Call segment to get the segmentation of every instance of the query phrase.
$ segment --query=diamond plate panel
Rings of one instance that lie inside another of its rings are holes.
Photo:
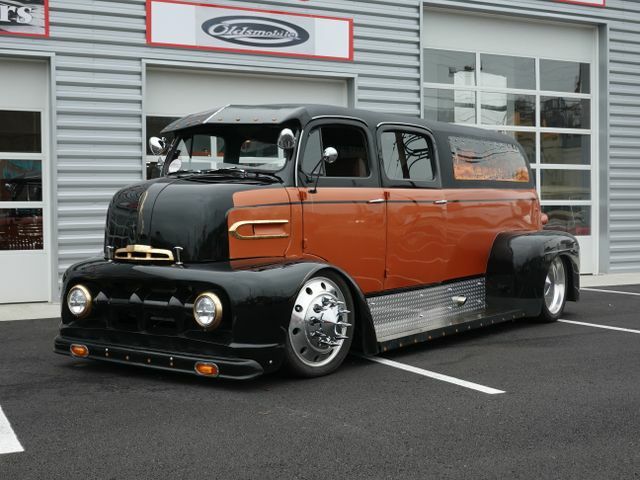
[[[481,277],[428,288],[372,297],[367,299],[368,304],[372,315],[377,341],[382,342],[458,323],[458,319],[482,313],[486,308],[485,293],[485,278]],[[461,305],[455,301],[455,297],[466,297],[466,302]]]

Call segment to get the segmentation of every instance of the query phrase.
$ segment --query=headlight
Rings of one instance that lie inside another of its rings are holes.
[[[88,289],[81,285],[76,285],[70,289],[67,298],[67,306],[72,314],[79,318],[84,317],[90,313],[92,302],[92,298]]]
[[[209,329],[217,328],[222,318],[222,305],[218,296],[213,293],[206,292],[199,295],[194,302],[193,311],[194,317],[197,323],[203,327]]]

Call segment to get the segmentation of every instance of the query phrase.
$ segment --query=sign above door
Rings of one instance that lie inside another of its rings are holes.
[[[225,7],[167,0],[147,0],[147,43],[151,45],[234,52],[349,61],[353,60],[353,19],[331,17],[239,7]]]
[[[0,35],[17,35],[22,36],[45,37],[49,37],[49,15],[48,0],[28,0],[24,1],[8,0],[0,0]]]

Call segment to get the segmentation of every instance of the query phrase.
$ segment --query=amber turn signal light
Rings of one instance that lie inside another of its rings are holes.
[[[81,357],[83,358],[88,356],[89,355],[89,351],[87,347],[83,345],[76,344],[72,344],[70,347],[70,351],[73,356],[77,357]]]
[[[219,370],[217,365],[213,363],[203,362],[197,362],[194,367],[196,372],[200,375],[206,376],[217,377],[219,373]]]

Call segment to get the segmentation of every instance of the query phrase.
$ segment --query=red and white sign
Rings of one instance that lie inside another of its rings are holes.
[[[238,7],[232,7],[168,0],[147,0],[147,43],[151,45],[223,51],[349,61],[353,60],[353,19],[348,19],[287,12]]]
[[[37,37],[49,37],[49,13],[48,0],[0,0],[0,35],[13,35]]]
[[[556,0],[557,2],[574,4],[581,5],[589,6],[604,7],[606,6],[606,0]]]

